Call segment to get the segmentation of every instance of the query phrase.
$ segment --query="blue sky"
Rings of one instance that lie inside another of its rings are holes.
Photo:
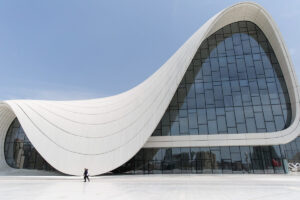
[[[153,0],[149,1],[133,0],[84,0],[53,0],[49,1],[39,0],[18,1],[12,0],[0,0],[0,100],[13,99],[54,99],[61,100],[95,98],[113,95],[127,90],[139,84],[157,70],[195,31],[211,17],[224,8],[239,1],[230,0],[207,1],[191,0]],[[300,1],[296,0],[286,1],[278,0],[256,1],[267,9],[278,24],[292,57],[299,80],[300,78],[300,59],[298,55],[300,51],[300,28],[299,24],[300,16]]]

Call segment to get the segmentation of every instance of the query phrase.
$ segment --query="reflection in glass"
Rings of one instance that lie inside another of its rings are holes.
[[[34,169],[51,171],[55,171],[55,169],[50,166],[42,157],[36,150],[28,139],[26,135],[17,118],[16,118],[9,127],[5,140],[4,148],[5,158],[8,165],[14,168],[23,169],[21,168],[28,169]]]
[[[231,173],[254,173],[258,174],[269,173],[285,173],[283,163],[283,159],[286,159],[290,162],[300,162],[300,136],[293,141],[285,145],[265,146],[256,146],[252,147],[248,146],[220,147],[200,147],[168,148],[146,148],[142,149],[129,161],[122,166],[111,172],[116,173],[135,173],[139,174],[142,173],[146,174],[157,173],[173,173],[177,174],[182,173]],[[140,163],[137,167],[130,167],[135,165],[131,163]],[[161,152],[160,156],[157,156],[157,152]],[[144,160],[140,157],[144,154]]]
[[[285,129],[290,125],[291,117],[291,112],[289,96],[285,81],[280,67],[274,52],[270,44],[262,31],[253,23],[244,21],[240,21],[226,26],[219,30],[204,41],[199,48],[185,74],[164,116],[154,132],[152,136],[184,135],[207,134],[274,132]]]

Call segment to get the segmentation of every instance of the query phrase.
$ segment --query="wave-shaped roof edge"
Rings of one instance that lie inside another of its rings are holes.
[[[234,145],[264,145],[283,144],[292,140],[298,136],[299,130],[299,87],[291,59],[279,30],[274,21],[264,8],[255,3],[245,2],[236,4],[221,11],[211,18],[186,41],[164,65],[142,83],[130,90],[115,96],[98,99],[75,101],[7,100],[0,104],[0,147],[4,146],[5,135],[12,120],[17,117],[30,141],[47,162],[59,171],[73,175],[81,175],[83,168],[88,168],[92,175],[106,173],[118,167],[127,161],[143,147],[161,119],[171,100],[193,57],[203,40],[219,29],[231,23],[244,20],[253,22],[263,31],[271,44],[277,57],[286,81],[291,101],[292,113],[292,122],[290,127],[282,131],[267,134],[263,133],[212,135],[188,137],[190,143],[197,138],[203,146]],[[4,153],[0,151],[0,170],[8,167],[5,162]]]

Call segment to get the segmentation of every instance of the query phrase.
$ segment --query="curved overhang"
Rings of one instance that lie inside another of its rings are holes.
[[[160,69],[138,86],[128,91],[115,96],[97,99],[77,101],[51,101],[29,100],[15,100],[5,101],[0,104],[0,145],[4,147],[4,141],[7,130],[14,117],[17,117],[30,141],[47,162],[59,171],[68,174],[81,175],[83,168],[88,168],[92,175],[101,174],[113,170],[127,161],[143,147],[207,146],[264,145],[285,144],[297,137],[300,131],[299,124],[299,87],[291,59],[281,35],[273,19],[259,4],[246,2],[236,4],[221,11],[209,20],[194,34],[182,46]],[[282,70],[288,89],[291,102],[292,114],[292,122],[289,128],[277,132],[269,133],[227,134],[186,136],[164,136],[150,137],[163,115],[197,50],[203,41],[213,33],[223,27],[238,21],[249,21],[255,23],[265,34],[273,48]],[[7,167],[3,152],[0,152],[0,167]]]

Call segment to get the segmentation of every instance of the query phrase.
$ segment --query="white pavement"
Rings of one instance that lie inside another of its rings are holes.
[[[150,200],[171,200],[182,199],[186,200],[191,199],[228,200],[244,200],[261,199],[265,200],[292,199],[300,200],[300,174],[296,175],[139,175],[109,176],[91,177],[91,182],[84,183],[80,177],[66,176],[49,176],[45,177],[39,176],[28,176],[24,177],[20,176],[0,176],[0,200],[15,200],[13,199],[32,200],[76,199],[85,200],[99,199],[112,200],[118,199],[127,200],[141,200],[145,199]]]

